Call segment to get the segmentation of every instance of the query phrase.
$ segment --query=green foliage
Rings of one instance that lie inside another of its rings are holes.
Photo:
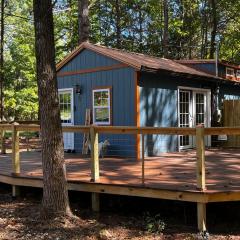
[[[213,0],[173,0],[169,1],[168,13],[169,17],[168,29],[169,35],[168,48],[169,58],[177,59],[182,58],[210,58],[211,38],[213,31],[214,13],[215,11],[216,31],[215,38],[220,44],[220,58],[240,63],[240,0],[215,0],[215,6],[212,5]],[[91,28],[90,37],[90,42],[103,44],[110,47],[118,47],[130,51],[134,51],[163,57],[163,37],[164,27],[163,0],[89,0],[89,14]],[[32,8],[32,1],[26,0],[8,0],[6,8],[5,25],[4,70],[5,79],[4,84],[4,114],[6,119],[37,119],[38,111],[37,86],[35,68],[34,41],[34,34]],[[56,54],[56,62],[58,62],[78,45],[78,0],[57,0],[56,8],[61,5],[64,11],[54,11]],[[116,34],[119,29],[120,35]],[[119,10],[117,11],[117,1]]]
[[[34,39],[34,31],[31,13],[32,5],[26,0],[16,1],[10,0],[6,9],[6,13],[10,13],[5,19],[5,24],[6,28],[5,32],[4,73],[5,77],[4,86],[4,117],[8,120],[18,119],[23,120],[34,120],[38,118],[38,106],[37,87],[35,70]]]
[[[147,211],[144,215],[145,229],[147,231],[150,233],[154,233],[158,234],[163,232],[166,226],[166,225],[162,219],[161,218],[160,214],[155,215],[153,216],[148,212]]]

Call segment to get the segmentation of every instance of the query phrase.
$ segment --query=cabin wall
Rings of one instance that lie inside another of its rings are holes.
[[[210,63],[202,63],[201,62],[197,63],[187,64],[185,65],[193,68],[197,70],[198,70],[211,74],[215,76],[216,74],[216,69],[215,64],[214,62]],[[226,78],[226,68],[228,67],[220,63],[218,65],[218,76],[222,78]],[[234,69],[235,73],[235,75],[237,70],[232,67]]]
[[[179,86],[203,89],[211,89],[211,112],[212,126],[214,126],[214,114],[217,107],[215,103],[217,83],[204,80],[204,79],[200,80],[186,79],[179,77],[172,77],[168,75],[160,74],[159,75],[148,73],[142,73],[139,81],[140,93],[140,125],[143,126],[166,127],[178,127],[178,88]],[[156,155],[165,152],[178,151],[178,137],[168,135],[164,136],[156,135],[147,135],[145,142],[146,155]],[[228,84],[220,84],[219,102],[220,107],[223,99],[240,99],[240,86],[235,86]]]
[[[153,74],[142,73],[139,83],[140,89],[140,126],[167,127],[176,127],[178,123],[177,118],[177,87],[176,83],[169,81],[167,77],[163,77],[157,76]],[[145,142],[146,155],[156,155],[160,152],[177,151],[177,136],[150,135],[146,135]]]
[[[119,62],[113,59],[97,53],[93,51],[86,49],[85,49],[82,51],[77,55],[70,61],[64,66],[61,68],[59,72],[65,72],[79,70],[89,69],[99,67],[111,66],[115,64],[119,64]]]
[[[105,71],[101,71],[82,74],[78,74],[66,76],[58,76],[58,89],[69,88],[74,88],[77,83],[81,88],[82,93],[78,96],[74,91],[74,125],[85,125],[85,116],[86,108],[92,109],[92,90],[95,88],[111,87],[112,91],[112,126],[136,126],[135,103],[135,72],[133,68],[127,67],[123,68],[115,69]],[[84,50],[69,63],[60,70],[59,73],[84,69],[88,69],[107,66],[111,66],[115,64],[119,64],[119,62],[88,50]],[[99,142],[109,139],[110,144],[107,155],[116,155],[127,156],[135,154],[135,144],[136,146],[135,136],[121,135],[99,135]],[[80,153],[82,149],[83,135],[75,133],[74,137],[75,139],[75,150]]]
[[[186,64],[186,66],[188,66],[197,70],[199,70],[210,74],[215,75],[216,71],[215,67],[215,63],[200,63],[202,62],[198,63]]]

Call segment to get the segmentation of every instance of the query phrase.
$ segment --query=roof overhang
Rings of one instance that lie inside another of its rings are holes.
[[[187,79],[191,79],[202,80],[212,82],[219,84],[223,84],[238,85],[239,87],[240,83],[239,81],[229,80],[222,78],[214,76],[201,76],[187,73],[179,72],[175,72],[161,69],[159,70],[154,69],[146,67],[142,67],[141,70],[141,72],[146,72],[155,74],[159,74],[159,75],[163,73],[174,77],[183,77]]]

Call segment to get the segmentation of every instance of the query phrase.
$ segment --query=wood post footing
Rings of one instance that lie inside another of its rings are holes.
[[[92,193],[92,210],[95,212],[99,212],[100,210],[100,202],[99,195],[101,194],[97,193]]]
[[[197,203],[197,214],[198,226],[198,230],[201,232],[205,232],[207,231],[206,226],[206,203]]]
[[[12,185],[12,197],[18,197],[20,194],[20,187],[15,185]]]

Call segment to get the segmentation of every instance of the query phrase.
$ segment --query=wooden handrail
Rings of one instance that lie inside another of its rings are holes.
[[[210,128],[204,128],[204,135],[240,135],[240,127],[212,127]]]
[[[37,131],[40,131],[40,125],[34,124],[20,124],[16,126],[18,131],[30,131],[28,132],[35,131],[33,132]]]
[[[11,131],[12,129],[12,124],[0,124],[0,130],[6,130]]]
[[[94,126],[96,132],[101,133],[105,133],[124,134],[153,134],[172,135],[196,135],[196,129],[194,128],[189,128],[169,127],[140,127],[120,126]]]
[[[196,128],[191,128],[169,127],[146,127],[124,126],[93,126],[74,125],[72,126],[62,126],[63,132],[80,132],[85,133],[90,131],[90,127],[94,127],[95,132],[99,133],[118,134],[150,134],[173,135],[189,135],[196,136]],[[204,129],[204,135],[240,135],[240,127],[208,127]],[[40,125],[36,124],[20,124],[16,126],[18,131],[40,131]],[[0,124],[0,130],[5,130],[12,131],[12,124]]]

